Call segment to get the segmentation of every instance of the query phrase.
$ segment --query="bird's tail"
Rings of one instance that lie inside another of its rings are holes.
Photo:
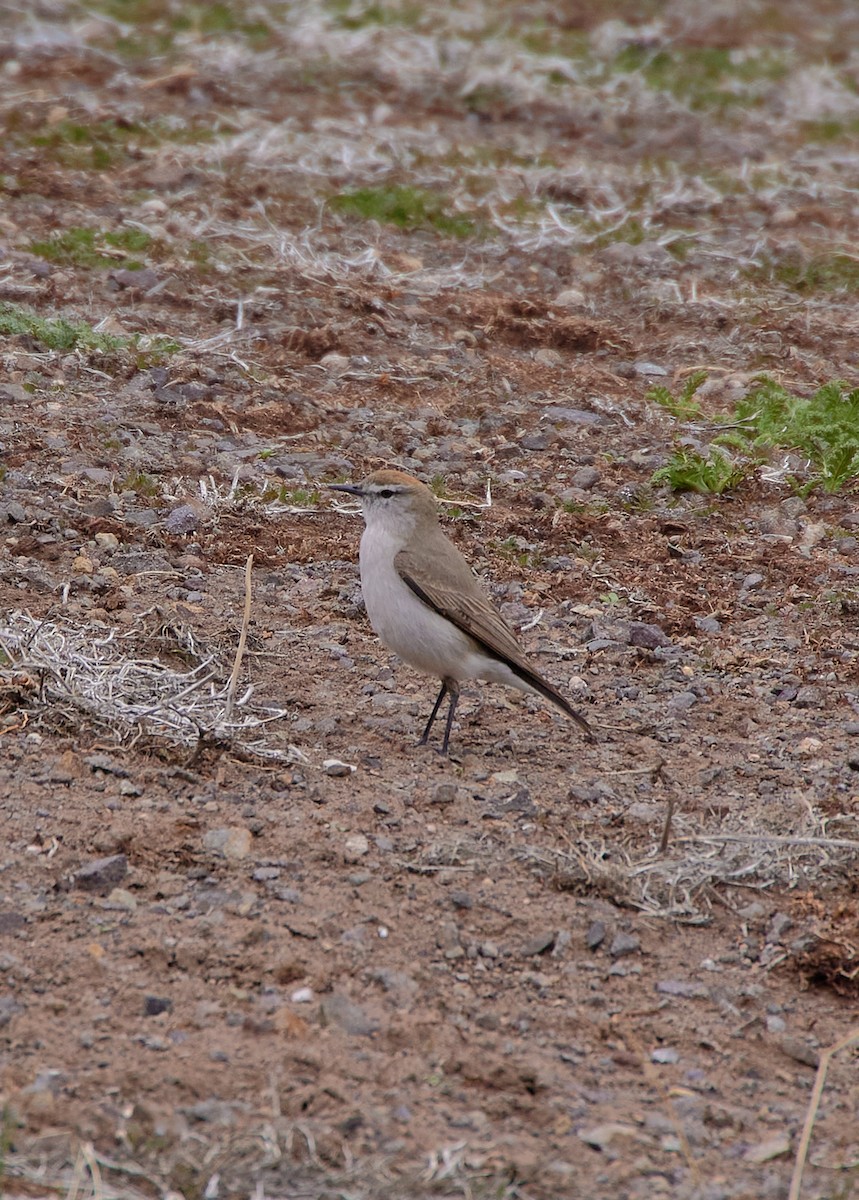
[[[555,705],[579,726],[589,741],[595,740],[591,727],[587,721],[565,698],[557,689],[540,675],[523,664],[510,662],[509,666],[514,673],[531,688]]]

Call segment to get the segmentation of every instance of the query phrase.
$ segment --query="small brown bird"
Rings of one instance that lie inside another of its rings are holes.
[[[385,469],[374,472],[363,483],[330,485],[333,489],[361,497],[365,526],[360,548],[360,573],[365,604],[371,624],[382,642],[413,667],[441,679],[441,688],[419,744],[425,744],[445,695],[450,696],[442,753],[447,754],[461,680],[477,678],[512,686],[522,691],[542,695],[575,721],[590,739],[590,726],[562,695],[529,664],[509,625],[490,603],[464,557],[443,532],[438,520],[435,498],[423,483],[402,471]]]

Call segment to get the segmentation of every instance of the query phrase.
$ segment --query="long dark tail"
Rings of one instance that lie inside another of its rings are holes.
[[[508,665],[514,673],[537,692],[556,706],[578,725],[590,742],[595,740],[593,732],[587,720],[546,680],[536,672],[521,664],[507,659]]]

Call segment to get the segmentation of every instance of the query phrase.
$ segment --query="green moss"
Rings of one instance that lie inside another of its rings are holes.
[[[138,496],[153,497],[161,494],[161,488],[154,477],[142,471],[133,471],[119,484],[122,490],[135,492]]]
[[[357,0],[327,0],[325,7],[331,14],[336,27],[348,30],[356,30],[370,26],[404,26],[412,28],[418,26],[425,15],[425,9],[420,5],[410,2],[379,2],[372,0],[368,3]]]
[[[801,134],[805,141],[831,142],[854,137],[859,133],[859,119],[855,118],[846,119],[830,118],[825,118],[818,120],[810,120],[801,122],[799,128]]]
[[[272,27],[259,17],[248,18],[241,3],[204,3],[175,5],[166,0],[94,0],[93,8],[113,18],[127,29],[113,44],[116,51],[130,58],[150,57],[164,55],[174,48],[177,35],[195,34],[202,38],[215,38],[223,36],[242,36],[256,49],[264,49],[270,45],[274,36]]]
[[[450,213],[443,197],[427,190],[405,186],[359,188],[332,196],[329,202],[334,211],[397,226],[403,229],[411,230],[431,228],[442,234],[457,237],[467,237],[475,232],[475,222],[466,216]]]
[[[859,291],[859,259],[849,253],[834,250],[807,258],[799,253],[787,254],[779,259],[770,259],[759,268],[749,272],[750,277],[776,281],[798,292],[822,291],[827,292],[841,291],[854,292]]]
[[[31,252],[43,258],[60,264],[92,268],[113,268],[121,266],[127,269],[137,269],[143,264],[136,260],[126,258],[124,253],[108,253],[108,248],[119,251],[139,254],[152,248],[153,240],[150,235],[141,230],[129,228],[111,232],[106,232],[80,227],[72,227],[51,237],[46,241],[33,241],[28,247]]]
[[[657,50],[640,44],[625,47],[614,60],[611,70],[628,73],[640,72],[652,90],[666,92],[687,103],[694,109],[722,109],[732,106],[750,106],[757,101],[761,86],[784,78],[788,73],[788,63],[771,53],[750,56],[733,49],[679,45]]]

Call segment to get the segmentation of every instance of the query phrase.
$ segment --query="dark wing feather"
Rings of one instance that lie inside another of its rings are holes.
[[[464,559],[457,552],[455,560],[449,554],[444,556],[449,579],[430,580],[417,557],[405,549],[395,556],[395,567],[402,580],[423,603],[447,619],[486,651],[507,665],[521,680],[558,707],[581,727],[590,739],[593,735],[589,724],[550,683],[529,664],[511,628],[480,590],[476,580]]]

